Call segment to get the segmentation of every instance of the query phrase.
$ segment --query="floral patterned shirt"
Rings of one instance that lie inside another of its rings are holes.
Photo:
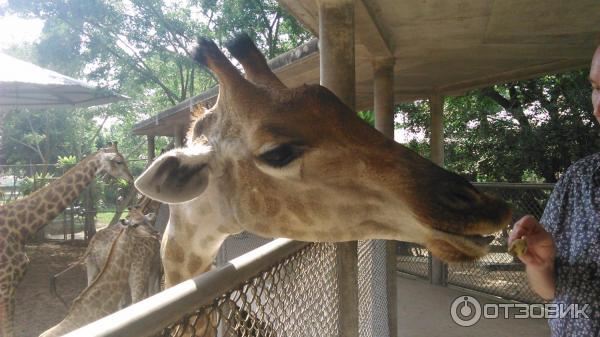
[[[580,160],[573,164],[560,179],[553,191],[540,221],[549,233],[553,236],[557,250],[555,263],[556,289],[554,303],[561,305],[577,304],[581,310],[588,303],[585,313],[589,318],[572,318],[568,316],[564,318],[552,318],[548,320],[553,337],[574,336],[600,336],[600,273],[599,269],[600,261],[600,152]]]

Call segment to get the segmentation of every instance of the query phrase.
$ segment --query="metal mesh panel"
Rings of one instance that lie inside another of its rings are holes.
[[[425,248],[417,244],[406,242],[398,242],[397,249],[397,269],[404,273],[423,278],[429,278],[429,251]]]
[[[496,239],[491,243],[489,254],[474,263],[452,264],[448,266],[448,283],[484,292],[514,300],[538,303],[543,300],[533,292],[528,285],[525,268],[518,258],[513,257],[507,253],[507,242],[509,229],[496,233]],[[531,214],[539,218],[542,214],[552,189],[552,184],[529,185],[525,184],[477,184],[478,189],[497,196],[512,204],[514,212],[512,224],[525,214]]]
[[[389,336],[387,301],[388,300],[386,279],[387,275],[386,270],[386,241],[382,240],[370,240],[366,241],[359,241],[358,246],[358,285],[359,307],[359,337],[378,337]]]
[[[220,266],[224,264],[228,261],[244,254],[267,243],[273,239],[269,238],[265,238],[246,232],[241,233],[229,236],[221,246],[216,261],[217,266]]]
[[[164,330],[160,336],[284,336],[288,337],[323,336],[338,336],[338,316],[337,283],[335,263],[336,259],[336,250],[334,244],[311,244],[267,270],[260,272],[244,283],[233,288],[228,292],[216,298],[211,305],[204,306],[184,317]]]

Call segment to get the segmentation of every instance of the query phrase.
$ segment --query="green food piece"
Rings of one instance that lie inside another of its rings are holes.
[[[527,249],[527,243],[525,238],[521,238],[513,241],[511,245],[508,248],[508,252],[512,255],[517,257],[521,256],[526,253]]]

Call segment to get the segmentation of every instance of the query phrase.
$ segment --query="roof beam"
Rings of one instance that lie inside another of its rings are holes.
[[[499,83],[503,83],[534,78],[549,73],[556,73],[585,68],[589,65],[589,61],[575,60],[560,60],[562,61],[550,62],[545,64],[534,66],[530,66],[524,69],[517,69],[494,74],[489,76],[438,87],[433,91],[449,95],[462,95],[467,91],[492,85]]]
[[[376,20],[377,17],[381,17],[380,11],[374,1],[370,0],[356,0],[355,5],[355,12],[356,34],[360,41],[369,51],[374,58],[389,58],[393,57],[393,46],[391,43],[390,35],[384,26],[381,20]]]

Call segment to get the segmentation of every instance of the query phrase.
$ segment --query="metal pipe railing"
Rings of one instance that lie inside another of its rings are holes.
[[[514,183],[492,182],[474,182],[473,185],[477,187],[499,188],[520,189],[552,189],[555,185],[552,183]]]
[[[64,336],[67,337],[101,337],[146,336],[160,331],[168,325],[177,321],[186,314],[204,305],[211,303],[215,298],[272,266],[311,243],[294,241],[287,239],[277,239],[230,261],[224,266],[213,271],[202,274],[163,291],[153,296],[87,325]]]

